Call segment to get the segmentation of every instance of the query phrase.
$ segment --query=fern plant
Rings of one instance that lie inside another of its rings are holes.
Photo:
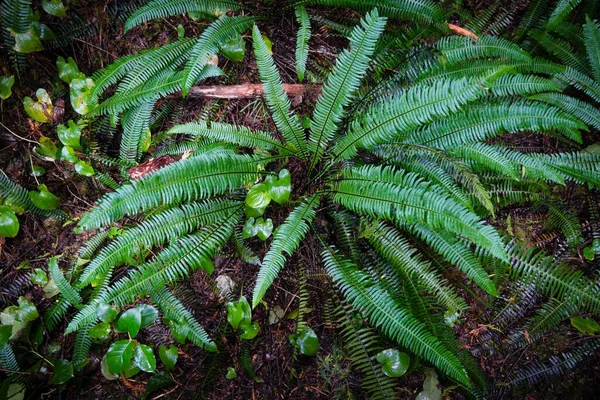
[[[203,139],[206,146],[184,158],[107,194],[77,223],[82,230],[104,229],[128,216],[142,215],[143,220],[103,247],[86,265],[50,312],[56,317],[85,297],[65,333],[78,332],[78,359],[88,348],[85,331],[98,320],[97,309],[109,303],[122,308],[142,297],[150,296],[171,320],[186,326],[189,340],[211,351],[216,347],[194,317],[169,293],[168,287],[197,269],[212,274],[214,253],[231,240],[247,259],[255,259],[239,239],[245,213],[256,215],[248,190],[257,194],[263,182],[277,180],[271,173],[287,166],[293,171],[291,199],[283,202],[290,212],[273,233],[273,238],[259,268],[251,302],[258,308],[282,269],[293,262],[296,253],[306,251],[302,241],[309,239],[320,244],[323,266],[346,301],[392,342],[438,368],[444,375],[476,393],[486,389],[486,379],[468,353],[461,350],[445,320],[468,309],[467,303],[444,276],[444,270],[456,268],[488,295],[497,296],[500,289],[490,275],[501,270],[506,277],[528,281],[544,294],[593,314],[600,312],[599,285],[582,274],[504,239],[485,219],[507,203],[554,197],[547,184],[564,185],[567,180],[599,187],[600,156],[576,151],[555,154],[525,153],[490,141],[504,133],[533,132],[577,145],[588,128],[581,115],[567,108],[561,109],[534,97],[545,94],[560,96],[565,86],[543,76],[548,69],[564,67],[534,59],[528,52],[500,38],[482,37],[475,43],[469,38],[448,37],[431,50],[444,56],[445,64],[427,63],[402,86],[374,96],[365,105],[358,96],[387,21],[375,9],[367,14],[349,34],[350,49],[341,52],[316,101],[309,128],[304,127],[285,93],[272,56],[257,25],[253,27],[254,52],[268,108],[280,136],[223,123],[198,121],[173,127],[170,132]],[[150,70],[171,62],[172,69],[144,85],[182,88],[187,70],[174,71],[182,62],[164,59],[148,62],[139,55],[129,56],[95,76],[97,93],[143,64]],[[122,105],[114,98],[100,105],[95,114],[140,105],[130,93]],[[201,38],[191,51],[201,61],[213,48]],[[241,21],[243,27],[255,21],[249,17],[223,17],[211,32],[228,22]],[[113,279],[116,267],[131,266],[128,275]],[[333,221],[338,233],[327,231],[321,221]],[[463,70],[466,62],[480,68],[478,73]],[[591,105],[585,110],[592,120],[599,117]],[[91,284],[96,288],[86,297],[81,290]],[[371,336],[370,331],[359,332],[358,341]],[[147,249],[160,249],[149,259]],[[383,383],[382,392],[389,392],[389,384]]]

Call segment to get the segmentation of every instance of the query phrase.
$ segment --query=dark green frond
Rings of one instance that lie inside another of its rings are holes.
[[[61,210],[43,210],[39,208],[32,202],[26,189],[11,181],[4,172],[5,171],[0,170],[0,197],[6,201],[46,218],[54,218],[63,221],[67,219],[66,215]]]
[[[600,130],[600,110],[589,103],[566,95],[561,93],[543,93],[527,97],[530,99],[541,101],[552,105],[574,116],[586,124]]]
[[[569,83],[589,96],[596,101],[600,103],[600,82],[595,81],[587,75],[571,67],[567,67],[563,73],[557,74],[557,78],[562,79]]]
[[[571,13],[579,4],[582,0],[558,0],[556,5],[550,16],[547,24],[547,28],[551,30],[561,24]]]
[[[533,154],[529,156],[551,167],[560,172],[565,179],[569,179],[579,183],[587,184],[600,189],[600,154],[583,151],[581,152],[558,153],[552,154]]]
[[[553,80],[532,75],[519,75],[506,75],[502,77],[492,86],[491,91],[495,96],[523,95],[527,95],[545,92],[557,92],[564,89]]]
[[[586,71],[586,67],[583,59],[579,55],[574,52],[572,46],[567,42],[551,35],[547,32],[537,31],[533,31],[529,33],[547,52],[555,56],[563,63],[581,72]]]
[[[583,29],[586,50],[587,52],[587,58],[591,67],[594,77],[597,82],[600,82],[600,26],[597,21],[593,21],[588,17],[586,17],[586,23]]]
[[[241,9],[240,2],[233,0],[204,0],[200,1],[178,0],[154,0],[135,11],[127,20],[125,24],[125,32],[138,25],[154,19],[162,18],[189,13],[201,13],[213,15],[221,15],[225,13],[229,10],[237,10]]]
[[[257,176],[257,165],[252,157],[237,155],[214,155],[206,154],[181,160],[120,188],[115,192],[105,195],[92,210],[82,216],[79,225],[85,229],[92,229],[107,225],[127,215],[131,215],[164,204],[175,204],[185,201],[198,200],[219,194],[226,193],[243,186],[244,182],[253,182]]]
[[[398,304],[379,284],[342,257],[334,249],[326,248],[322,254],[323,261],[327,271],[348,301],[355,307],[361,310],[374,326],[380,329],[391,339],[432,363],[443,372],[467,386],[471,385],[466,372],[460,362],[453,353],[447,350],[439,340],[427,330],[425,326],[402,308]]]
[[[581,225],[579,220],[572,210],[562,206],[555,206],[551,204],[545,204],[548,208],[548,214],[545,223],[545,228],[558,230],[564,236],[567,243],[571,248],[577,248],[583,241]]]
[[[517,45],[507,40],[500,37],[490,36],[481,36],[474,42],[472,38],[463,36],[450,36],[440,40],[437,47],[444,57],[446,62],[450,64],[461,63],[471,60],[482,58],[498,58],[510,61],[532,62],[532,56]]]
[[[295,151],[299,152],[300,158],[308,159],[308,152],[306,144],[305,133],[299,118],[296,114],[291,111],[291,103],[283,88],[283,85],[272,56],[269,51],[256,24],[253,29],[253,45],[260,77],[268,106],[277,127],[287,142],[293,146]]]
[[[266,292],[273,282],[286,261],[286,255],[291,256],[307,233],[310,225],[316,214],[315,209],[319,204],[320,196],[314,195],[306,200],[292,211],[281,226],[277,228],[273,235],[273,241],[270,246],[268,251],[264,258],[259,271],[253,293],[252,306],[255,307],[259,304]]]
[[[301,83],[304,79],[304,78],[308,56],[308,44],[311,34],[310,20],[307,12],[305,6],[299,6],[294,9],[299,27],[297,34],[295,57],[296,59],[296,70],[298,79]]]
[[[150,124],[151,114],[155,104],[154,100],[149,102],[143,103],[128,110],[124,113],[122,121],[123,131],[120,146],[120,159],[129,162],[137,162],[141,155],[141,151],[142,143],[150,128]]]
[[[57,259],[53,256],[49,261],[48,266],[48,270],[51,278],[53,279],[56,286],[64,297],[68,302],[74,305],[79,305],[82,300],[77,290],[74,289],[69,282],[67,282],[63,274],[58,265]]]
[[[313,154],[312,165],[316,164],[321,158],[324,151],[336,133],[343,115],[343,110],[350,102],[362,79],[366,74],[370,57],[375,49],[375,45],[385,26],[386,19],[379,17],[377,11],[373,10],[362,19],[360,24],[354,28],[350,37],[351,51],[344,50],[338,58],[333,70],[329,75],[316,102],[313,114],[313,121],[310,128],[309,147]]]

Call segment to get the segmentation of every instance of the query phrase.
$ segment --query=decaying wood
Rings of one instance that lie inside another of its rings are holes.
[[[262,84],[252,84],[229,85],[193,86],[188,95],[189,98],[224,99],[234,99],[253,98],[261,96],[264,92]],[[308,96],[316,96],[321,90],[321,85],[303,84],[283,84],[284,91],[292,98]]]
[[[468,30],[457,25],[452,24],[448,24],[450,30],[459,35],[461,35],[469,37],[475,40],[478,40],[478,36],[474,33]]]

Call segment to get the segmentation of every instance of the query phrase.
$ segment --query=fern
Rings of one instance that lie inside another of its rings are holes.
[[[559,0],[551,14],[548,21],[547,26],[548,29],[552,29],[556,27],[563,22],[581,1],[582,0]]]
[[[154,106],[154,101],[150,101],[139,105],[125,112],[122,120],[123,130],[120,146],[120,159],[127,162],[135,162],[139,160],[141,153],[141,148],[144,137],[149,130],[151,113]]]
[[[60,292],[68,302],[75,305],[79,305],[82,300],[79,294],[66,280],[61,270],[59,269],[57,259],[54,257],[50,259],[48,266],[49,273],[51,277],[54,281],[56,285]]]
[[[17,206],[46,218],[54,218],[61,221],[65,221],[67,218],[63,212],[59,210],[43,210],[37,207],[31,200],[29,196],[28,191],[19,185],[11,181],[1,169],[0,172],[0,196],[6,201]]]
[[[196,1],[174,0],[153,0],[144,6],[136,10],[127,20],[125,24],[125,32],[136,26],[154,19],[165,18],[172,16],[189,13],[203,13],[217,15],[221,14],[229,10],[237,10],[241,8],[238,2],[233,0],[208,0]]]
[[[585,24],[583,29],[588,61],[593,73],[594,78],[596,82],[600,82],[600,26],[597,21],[593,21],[588,17],[586,16],[587,23]]]
[[[297,34],[295,57],[296,57],[296,70],[298,79],[301,83],[304,79],[309,48],[308,44],[310,37],[310,20],[307,12],[305,6],[299,6],[295,8],[296,17],[299,27]]]

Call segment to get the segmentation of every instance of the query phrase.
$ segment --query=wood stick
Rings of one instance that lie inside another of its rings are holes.
[[[253,98],[261,96],[264,90],[262,84],[241,84],[239,85],[223,85],[201,86],[196,86],[192,87],[188,95],[189,98],[225,99],[232,99]],[[319,93],[321,89],[321,85],[303,84],[283,84],[284,90],[290,97],[296,97],[306,95],[315,95]]]

